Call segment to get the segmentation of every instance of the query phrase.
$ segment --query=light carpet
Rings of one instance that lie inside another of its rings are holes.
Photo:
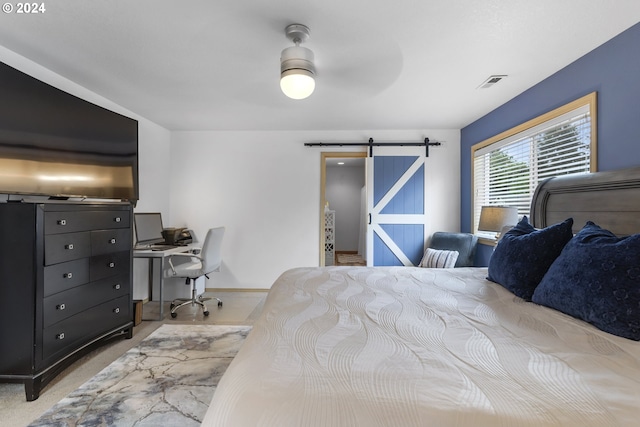
[[[60,401],[29,426],[37,426],[198,426],[203,418],[220,378],[239,349],[250,330],[250,326],[204,325],[163,325],[150,335],[76,390]]]

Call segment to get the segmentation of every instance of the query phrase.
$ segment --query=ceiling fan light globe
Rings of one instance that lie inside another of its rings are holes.
[[[288,97],[292,99],[304,99],[310,96],[314,92],[315,86],[315,80],[312,73],[305,70],[287,70],[281,74],[280,86],[283,93]]]
[[[310,49],[296,45],[291,47],[285,48],[281,53],[281,78],[280,85],[284,94],[290,98],[295,99],[302,99],[306,98],[312,94],[315,88],[315,77],[314,54]]]

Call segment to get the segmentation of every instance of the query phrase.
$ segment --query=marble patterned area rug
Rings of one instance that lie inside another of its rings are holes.
[[[239,349],[250,330],[250,326],[204,325],[163,325],[95,376],[55,405],[29,426],[40,426],[199,426],[220,378]]]

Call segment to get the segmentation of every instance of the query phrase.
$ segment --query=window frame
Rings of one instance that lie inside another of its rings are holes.
[[[589,167],[590,173],[597,172],[597,92],[593,92],[516,126],[502,132],[481,142],[472,145],[471,150],[471,203],[470,220],[472,233],[477,234],[475,220],[476,216],[475,207],[475,162],[476,152],[494,144],[497,144],[508,138],[530,131],[546,122],[556,119],[572,111],[586,106],[588,108],[590,117],[590,162]],[[484,244],[491,245],[495,245],[497,241],[479,235],[479,241]]]

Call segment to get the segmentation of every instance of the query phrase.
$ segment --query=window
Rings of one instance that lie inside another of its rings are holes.
[[[595,92],[473,146],[472,150],[473,202],[472,229],[476,233],[482,205],[517,206],[519,216],[528,215],[533,194],[539,182],[547,178],[560,175],[591,172],[596,170],[596,123],[595,114],[596,96]]]

